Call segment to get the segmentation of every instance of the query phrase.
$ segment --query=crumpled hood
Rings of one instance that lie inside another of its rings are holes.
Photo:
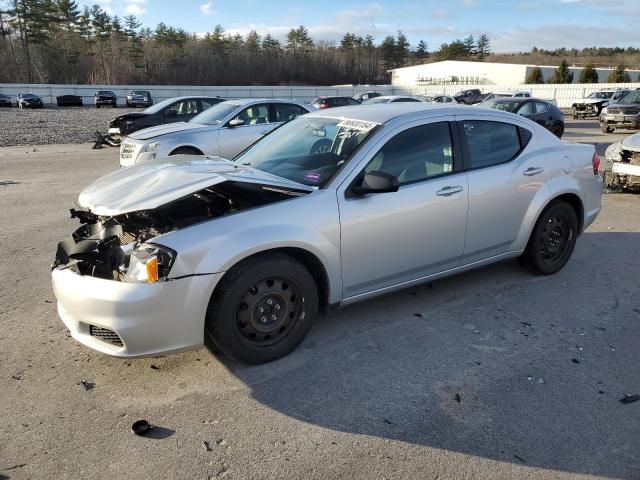
[[[194,130],[206,128],[211,128],[211,126],[202,124],[182,122],[171,123],[148,128],[140,130],[129,135],[129,138],[137,140],[146,140],[160,136],[181,132],[189,130]]]
[[[611,99],[591,98],[585,98],[580,102],[577,103],[588,104],[606,103],[611,102]]]
[[[640,133],[626,137],[620,142],[622,146],[623,147],[632,150],[640,151]]]
[[[113,216],[135,211],[153,209],[203,189],[214,186],[225,181],[242,182],[267,185],[279,188],[311,192],[314,188],[235,163],[219,157],[193,156],[168,157],[165,161],[153,161],[118,170],[101,177],[82,191],[77,199],[79,205],[100,216]]]

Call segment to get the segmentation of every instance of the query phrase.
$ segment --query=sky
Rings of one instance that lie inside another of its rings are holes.
[[[347,0],[301,1],[296,0],[81,0],[81,4],[98,4],[111,14],[122,16],[133,14],[146,26],[153,28],[160,22],[195,33],[206,33],[220,23],[228,32],[246,34],[252,29],[263,35],[268,33],[281,40],[292,27],[305,24],[314,40],[338,41],[346,31],[360,35],[372,34],[378,42],[388,35],[403,31],[413,47],[421,40],[427,42],[430,50],[437,50],[442,43],[473,35],[488,34],[493,52],[527,51],[534,47],[552,49],[563,47],[569,48],[627,46],[640,47],[640,0],[454,0],[450,1],[420,0],[380,0],[372,2],[354,2]]]

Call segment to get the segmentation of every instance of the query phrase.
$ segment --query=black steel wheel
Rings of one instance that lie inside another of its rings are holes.
[[[205,334],[211,346],[232,358],[251,364],[257,364],[269,362],[288,354],[303,340],[317,315],[318,305],[318,288],[312,276],[304,266],[288,255],[277,253],[269,253],[250,258],[231,269],[220,282],[210,301],[206,319]]]
[[[520,260],[524,265],[536,273],[546,275],[556,273],[564,267],[571,256],[574,249],[578,233],[578,219],[574,208],[566,202],[561,201],[552,204],[541,214],[534,228],[525,251]]]

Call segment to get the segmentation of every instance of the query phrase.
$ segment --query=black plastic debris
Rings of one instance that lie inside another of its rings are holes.
[[[579,359],[575,358],[572,358],[571,361],[576,364],[580,364],[581,363]]]
[[[149,366],[151,367],[150,368],[155,370],[159,370],[160,368],[154,364],[153,364]]]
[[[512,455],[518,460],[523,463],[526,463],[526,460],[518,455],[516,454]]]
[[[422,314],[418,313],[414,313],[414,315],[415,317],[422,318]]]
[[[135,422],[134,422],[131,427],[131,431],[136,435],[141,436],[146,435],[151,430],[151,426],[148,421],[144,420],[139,420]]]
[[[457,392],[454,398],[457,403],[461,403],[461,395],[458,393]]]
[[[205,450],[205,451],[209,452],[213,451],[213,450],[210,445],[208,441],[204,441],[203,440],[202,445]]]
[[[621,399],[620,400],[621,403],[626,404],[635,402],[639,400],[640,400],[640,395],[636,394],[634,395],[626,395]]]
[[[84,387],[85,391],[88,391],[94,388],[95,387],[95,383],[84,380],[81,380],[80,384]]]

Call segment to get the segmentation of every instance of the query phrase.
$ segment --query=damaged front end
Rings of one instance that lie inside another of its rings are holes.
[[[620,142],[610,146],[606,152],[606,158],[612,162],[611,172],[607,176],[606,183],[609,190],[616,191],[629,190],[640,191],[640,148],[630,148]]]
[[[301,195],[307,192],[252,183],[226,181],[193,193],[155,208],[128,212],[117,215],[97,215],[89,210],[71,209],[71,218],[77,218],[82,225],[75,230],[71,236],[59,243],[52,269],[70,269],[80,275],[124,282],[152,283],[169,280],[169,275],[178,253],[155,242],[156,237],[209,220]]]

